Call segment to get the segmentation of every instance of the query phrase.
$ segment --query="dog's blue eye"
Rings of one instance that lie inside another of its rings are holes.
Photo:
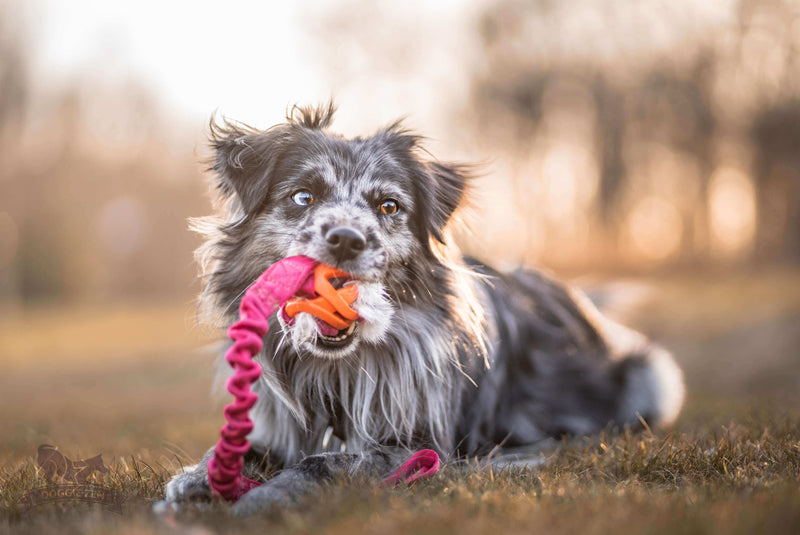
[[[301,190],[293,194],[292,199],[294,203],[300,206],[308,206],[314,204],[314,197],[312,193],[306,190]]]
[[[385,215],[392,215],[398,212],[399,206],[396,201],[391,199],[387,199],[381,203],[380,208],[380,212]]]

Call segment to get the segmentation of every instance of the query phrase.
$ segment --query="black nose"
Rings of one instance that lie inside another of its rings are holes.
[[[330,252],[335,256],[337,260],[342,261],[353,259],[365,249],[366,245],[366,239],[362,233],[350,227],[335,227],[326,233],[325,238],[329,245]]]

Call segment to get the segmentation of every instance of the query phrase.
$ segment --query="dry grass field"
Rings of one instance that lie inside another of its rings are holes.
[[[690,395],[684,412],[673,429],[577,438],[543,454],[547,461],[538,468],[494,468],[478,462],[446,467],[436,477],[410,488],[379,490],[365,482],[346,481],[300,507],[242,521],[230,518],[224,507],[165,521],[151,515],[150,505],[162,495],[165,478],[184,463],[193,463],[216,438],[223,401],[209,396],[215,364],[203,347],[210,341],[192,328],[192,305],[126,307],[117,309],[29,310],[0,316],[0,533],[247,533],[408,533],[800,533],[800,274],[786,270],[737,276],[701,276],[629,281],[617,286],[608,305],[613,313],[671,347],[686,372]],[[21,509],[20,502],[27,491],[44,484],[44,474],[35,467],[38,445],[53,444],[71,460],[101,455],[110,470],[102,480],[122,498],[121,513],[79,503]]]

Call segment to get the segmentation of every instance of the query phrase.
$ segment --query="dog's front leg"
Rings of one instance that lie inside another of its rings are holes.
[[[234,514],[242,516],[268,511],[277,506],[287,506],[296,504],[302,498],[319,489],[320,485],[342,475],[347,476],[357,475],[376,476],[389,474],[395,465],[399,466],[408,453],[364,452],[360,453],[324,453],[308,456],[297,464],[282,471],[262,485],[251,490],[237,501],[232,507]]]
[[[172,477],[165,487],[166,495],[162,504],[182,502],[210,502],[212,498],[212,494],[208,481],[208,472],[207,465],[209,460],[214,454],[214,449],[213,447],[207,451],[202,459],[197,465],[186,467],[179,473]]]

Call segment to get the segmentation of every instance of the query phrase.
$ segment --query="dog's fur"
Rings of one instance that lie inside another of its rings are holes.
[[[360,294],[354,305],[361,315],[354,333],[341,344],[324,340],[314,318],[301,313],[292,325],[273,318],[259,361],[265,370],[255,388],[260,396],[253,412],[251,461],[267,459],[284,470],[234,504],[236,512],[249,513],[292,501],[338,473],[386,475],[414,450],[431,447],[446,457],[485,455],[493,450],[533,445],[549,437],[590,434],[611,425],[670,423],[677,415],[683,399],[682,374],[667,352],[601,315],[584,296],[529,269],[502,274],[476,261],[463,258],[449,236],[448,224],[469,190],[469,167],[425,160],[417,137],[395,124],[368,138],[346,139],[328,132],[333,106],[292,110],[287,122],[262,132],[236,123],[212,124],[213,167],[222,215],[194,222],[207,241],[198,252],[205,283],[200,303],[208,321],[223,328],[236,321],[239,299],[248,286],[272,263],[300,253],[352,273]],[[167,501],[174,503],[209,495],[205,466],[211,451],[197,467],[175,477],[167,487]],[[332,229],[344,229],[364,238],[359,250],[344,256],[328,242]],[[312,193],[314,204],[297,205],[297,191]],[[400,206],[395,214],[381,212],[380,205],[388,199]]]

